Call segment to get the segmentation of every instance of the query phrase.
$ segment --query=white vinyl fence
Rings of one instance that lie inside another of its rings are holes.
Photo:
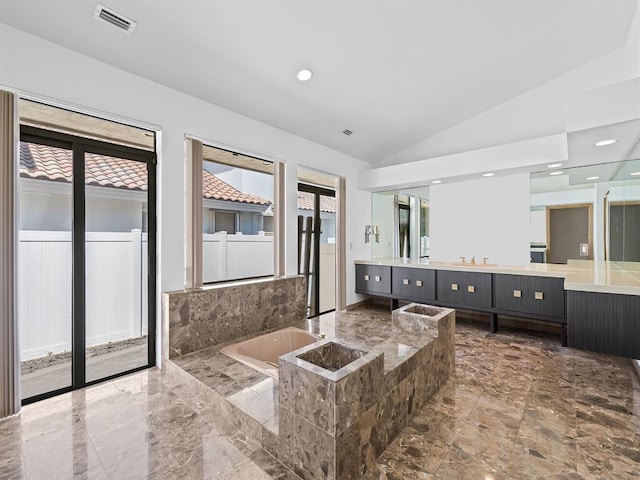
[[[147,234],[136,229],[129,232],[87,232],[86,237],[86,325],[87,347],[146,335],[148,326],[147,317]],[[21,231],[19,245],[19,331],[21,359],[26,360],[71,350],[72,288],[72,245],[70,232],[40,231]],[[273,236],[231,234],[222,233],[204,234],[204,282],[272,275],[273,271]]]
[[[87,346],[138,337],[147,334],[147,234],[137,230],[122,233],[110,232],[87,232],[86,237],[86,326]],[[19,291],[18,316],[21,359],[26,360],[71,349],[72,288],[72,245],[70,232],[31,231],[21,231],[19,241]]]
[[[225,231],[213,234],[203,234],[203,279],[204,283],[244,278],[273,275],[274,263],[274,252],[273,237],[261,234],[257,235],[227,234]]]

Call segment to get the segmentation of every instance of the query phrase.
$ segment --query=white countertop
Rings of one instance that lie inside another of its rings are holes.
[[[454,263],[431,261],[427,259],[417,260],[405,260],[401,258],[377,258],[365,260],[356,260],[355,264],[382,265],[457,271],[539,276],[565,279],[565,290],[635,295],[640,295],[640,262],[597,262],[589,260],[569,260],[568,265],[534,263],[522,266],[515,266],[488,264]]]

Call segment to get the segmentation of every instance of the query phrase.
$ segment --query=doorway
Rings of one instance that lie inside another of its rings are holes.
[[[621,261],[640,262],[640,227],[640,202],[635,201],[633,202],[613,202],[609,203],[609,260],[616,261]]]
[[[592,223],[592,204],[576,204],[572,205],[554,206],[547,207],[547,244],[548,248],[547,255],[547,263],[566,264],[569,259],[576,259],[593,260]]]
[[[317,186],[299,183],[298,188],[298,256],[299,274],[304,275],[307,280],[307,317],[311,318],[335,310],[336,274],[336,206],[335,191]]]
[[[20,157],[19,308],[18,316],[21,360],[21,380],[22,402],[26,404],[155,365],[155,280],[156,152],[21,124],[20,133]]]

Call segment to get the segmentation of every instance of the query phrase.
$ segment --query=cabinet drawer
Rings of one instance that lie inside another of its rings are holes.
[[[493,278],[494,307],[500,310],[565,319],[565,299],[564,280],[559,278],[553,278],[522,275],[495,274]]]
[[[438,302],[447,303],[462,307],[467,306],[470,308],[475,307],[479,307],[487,309],[491,308],[492,300],[492,290],[491,273],[463,272],[440,270],[437,273],[437,298]]]
[[[360,293],[383,294],[391,294],[391,266],[369,265],[362,265],[358,264],[356,267],[356,292]]]
[[[433,270],[420,268],[392,267],[392,294],[396,297],[418,301],[431,301],[435,300],[435,271]]]

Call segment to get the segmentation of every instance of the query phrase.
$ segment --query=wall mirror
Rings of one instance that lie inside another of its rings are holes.
[[[371,235],[372,251],[372,258],[396,258],[425,259],[429,257],[429,187],[417,187],[390,191],[376,192],[372,194],[372,227],[377,234]]]
[[[551,263],[564,264],[571,259],[623,261],[640,262],[640,181],[640,160],[634,159],[621,162],[613,162],[565,169],[552,167],[546,171],[531,173],[531,261],[537,263]]]

